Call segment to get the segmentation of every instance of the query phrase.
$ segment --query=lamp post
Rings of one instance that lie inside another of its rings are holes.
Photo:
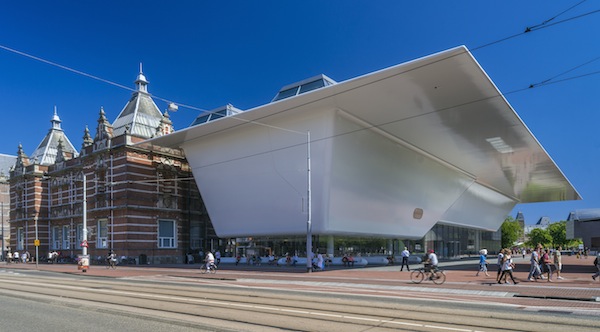
[[[307,237],[306,241],[307,261],[307,272],[312,273],[312,212],[311,199],[312,201],[311,192],[311,156],[310,143],[311,145],[310,136],[310,131],[308,131],[307,136],[307,211]]]

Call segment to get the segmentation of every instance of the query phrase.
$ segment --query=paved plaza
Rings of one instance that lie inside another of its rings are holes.
[[[10,269],[13,273],[21,269],[48,271],[97,277],[175,281],[179,280],[221,283],[233,283],[274,288],[312,290],[324,290],[350,293],[376,295],[399,295],[406,296],[413,293],[415,297],[425,298],[467,299],[491,302],[530,305],[541,299],[551,307],[574,307],[600,310],[600,280],[594,281],[591,277],[595,270],[592,257],[578,259],[574,256],[563,255],[563,280],[558,280],[555,273],[552,282],[541,280],[535,282],[526,280],[529,269],[529,255],[524,259],[520,257],[516,258],[515,276],[519,284],[497,284],[495,258],[489,258],[489,277],[482,273],[477,276],[477,259],[443,262],[439,265],[446,271],[447,279],[443,285],[436,285],[427,280],[420,284],[415,284],[410,281],[410,272],[400,272],[400,266],[373,266],[348,268],[340,266],[332,266],[323,271],[307,273],[305,266],[280,266],[264,264],[258,266],[243,264],[221,264],[216,274],[199,274],[199,264],[185,265],[152,265],[142,266],[130,265],[118,266],[115,270],[93,264],[86,272],[79,271],[75,264],[41,264],[29,263],[11,264],[1,263],[0,269]],[[421,267],[412,264],[411,269]]]

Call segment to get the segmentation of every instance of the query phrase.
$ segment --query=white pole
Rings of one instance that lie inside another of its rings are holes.
[[[4,202],[0,202],[1,206],[1,225],[2,229],[1,236],[2,247],[1,249],[0,256],[2,259],[2,261],[6,260],[5,253],[5,248],[4,229]]]
[[[37,244],[39,238],[38,235],[38,218],[36,215],[35,220],[35,241],[36,239],[35,248],[35,256],[36,268],[39,268],[39,263],[38,265],[39,257],[39,247],[38,242]]]
[[[87,191],[86,176],[82,171],[83,185],[83,216],[82,220],[83,224],[82,231],[83,241],[81,242],[87,243]],[[87,255],[87,245],[83,245],[85,246],[82,246],[82,253],[84,256]]]
[[[308,131],[307,136],[307,208],[308,212],[307,223],[307,237],[306,241],[307,263],[307,271],[308,273],[312,272],[312,229],[311,231],[312,226],[311,224],[312,212],[311,199],[312,201],[311,192],[311,151],[310,147],[311,143],[310,136],[310,131]]]

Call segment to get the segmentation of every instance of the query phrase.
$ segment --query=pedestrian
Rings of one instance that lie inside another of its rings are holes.
[[[561,276],[562,264],[562,254],[561,252],[562,248],[560,245],[554,252],[553,259],[558,280],[562,280],[565,279]]]
[[[321,253],[318,253],[317,256],[317,265],[318,269],[323,270],[324,270],[325,266],[324,265],[324,259]]]
[[[13,259],[15,263],[19,263],[20,261],[19,252],[17,251],[15,251],[13,255]]]
[[[522,250],[522,258],[525,259],[526,254],[526,250],[524,247]]]
[[[216,251],[214,256],[217,267],[220,263],[221,259],[221,254],[219,250]]]
[[[502,271],[504,255],[505,249],[501,249],[498,255],[497,260],[497,281],[500,281]]]
[[[8,251],[6,255],[7,259],[7,263],[11,264],[9,263],[11,263],[13,259],[13,255],[11,251]]]
[[[597,272],[592,276],[593,280],[596,280],[596,278],[600,277],[600,253],[598,253],[593,263],[594,263],[595,266],[597,270]]]
[[[402,260],[401,271],[403,271],[403,268],[406,264],[407,270],[408,271],[410,271],[409,264],[408,264],[410,253],[407,248],[408,247],[404,247],[404,249],[401,253]]]
[[[487,250],[483,249],[478,253],[480,253],[479,268],[478,272],[477,272],[476,276],[478,276],[480,272],[484,272],[486,276],[490,276],[489,275],[487,268]]]
[[[552,266],[553,262],[550,258],[550,253],[549,249],[545,249],[543,252],[542,258],[542,262],[544,266],[544,269],[547,274],[547,279],[548,282],[552,282],[552,274],[553,276]]]
[[[504,283],[508,283],[507,278],[508,277],[510,277],[512,281],[515,285],[519,283],[514,279],[512,272],[514,268],[515,267],[511,257],[510,252],[506,252],[504,256],[503,255],[502,266],[502,272],[497,282],[500,284],[502,283],[501,280],[504,279]]]
[[[538,249],[540,246],[539,244],[537,248],[533,249],[531,253],[530,264],[530,269],[528,277],[529,282],[530,281],[536,281],[537,279],[542,277],[542,276],[539,264],[539,254]]]

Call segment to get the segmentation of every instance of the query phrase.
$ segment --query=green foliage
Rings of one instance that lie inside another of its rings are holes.
[[[549,247],[553,244],[553,240],[548,230],[539,228],[534,228],[529,234],[529,240],[527,241],[527,245],[533,248],[534,247],[538,244],[540,244],[545,247]]]
[[[566,221],[563,221],[550,224],[547,230],[550,235],[552,239],[552,243],[554,248],[561,246],[564,248],[567,248],[570,241],[566,239]]]
[[[523,234],[523,230],[520,225],[518,221],[515,221],[512,217],[508,216],[505,220],[501,227],[501,242],[502,248],[509,248],[513,246],[516,242]]]

